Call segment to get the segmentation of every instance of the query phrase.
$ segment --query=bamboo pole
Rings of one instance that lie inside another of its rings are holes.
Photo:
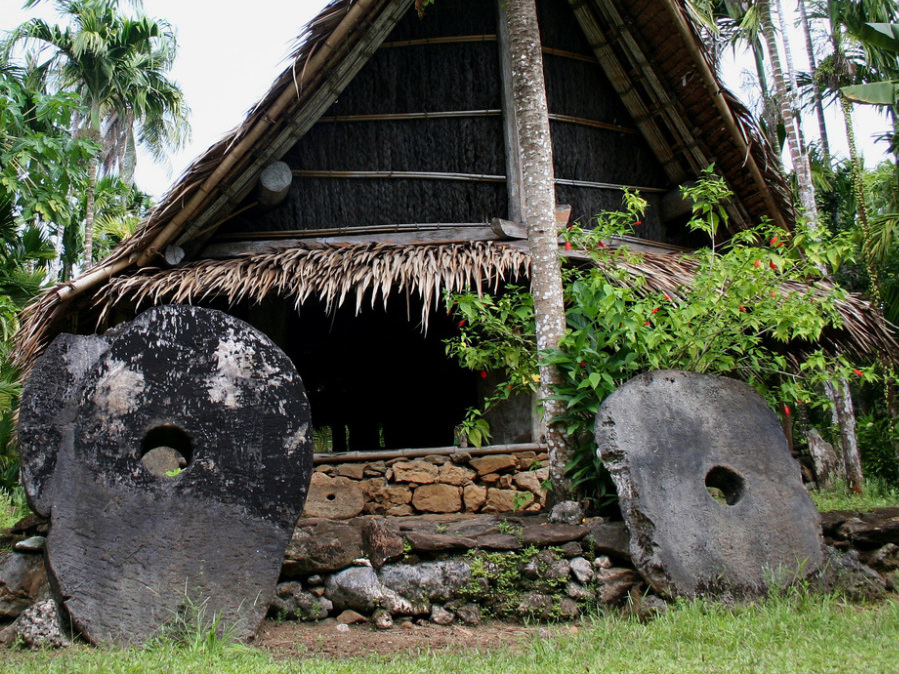
[[[411,458],[435,455],[450,456],[455,454],[484,455],[532,451],[537,452],[545,452],[547,448],[545,444],[535,443],[521,443],[517,444],[495,445],[478,448],[445,447],[427,448],[416,448],[392,450],[380,450],[331,453],[314,453],[313,458],[314,464],[338,463],[362,461],[369,461],[388,460],[396,458]]]

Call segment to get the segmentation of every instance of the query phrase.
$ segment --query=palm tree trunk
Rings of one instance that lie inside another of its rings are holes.
[[[92,155],[88,165],[89,182],[87,192],[85,196],[85,229],[83,263],[83,269],[86,270],[93,266],[92,259],[93,249],[93,235],[95,215],[95,201],[97,180],[97,176],[99,168],[99,163],[97,155]]]
[[[814,102],[819,129],[819,134],[825,162],[829,167],[830,163],[830,151],[822,98],[820,89],[816,81],[817,63],[811,38],[810,27],[805,5],[805,0],[798,0],[798,8],[805,41],[805,45],[810,66],[810,71],[813,83]]]
[[[765,39],[772,66],[772,74],[779,107],[786,131],[788,149],[797,179],[800,202],[805,216],[811,225],[816,225],[818,221],[818,214],[808,157],[802,150],[798,127],[798,121],[795,116],[793,102],[785,85],[778,48],[774,32],[769,0],[760,0],[759,5],[759,16],[762,33]]]
[[[849,384],[844,377],[836,381],[825,381],[825,387],[826,393],[833,403],[832,414],[833,423],[840,429],[840,437],[841,455],[849,488],[852,492],[860,494],[864,492],[864,479],[855,429],[856,422]]]
[[[541,48],[535,0],[507,0],[505,7],[511,56],[511,81],[518,126],[524,208],[523,218],[528,230],[528,240],[531,259],[531,290],[534,300],[537,346],[540,351],[556,347],[565,329],[562,284],[558,253],[553,161]],[[548,448],[553,495],[557,501],[571,497],[571,485],[564,472],[572,454],[561,431],[547,423],[545,437]],[[543,405],[544,420],[550,420],[561,411],[559,403],[550,399],[553,385],[561,380],[554,366],[540,365],[540,395]]]

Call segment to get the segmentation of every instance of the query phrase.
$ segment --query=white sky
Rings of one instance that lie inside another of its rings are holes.
[[[143,12],[152,17],[167,19],[177,32],[179,51],[171,76],[182,88],[191,111],[192,140],[184,150],[172,156],[167,166],[155,164],[149,156],[139,157],[136,179],[141,188],[157,197],[162,195],[193,159],[243,120],[245,113],[265,92],[282,69],[302,26],[326,4],[326,0],[254,0],[250,3],[233,0],[143,0]],[[882,143],[875,148],[870,139],[889,125],[868,106],[856,106],[860,118],[856,134],[870,165],[879,161],[885,147]],[[52,0],[46,0],[28,12],[21,10],[22,0],[0,0],[0,31],[6,31],[35,15],[57,23]],[[727,85],[745,101],[752,93],[741,90],[741,71],[748,67],[744,59],[727,69]],[[828,122],[830,138],[836,152],[846,154],[842,122],[833,111]],[[802,44],[797,38],[792,45],[796,68],[806,68]],[[810,115],[804,129],[807,137],[816,138],[817,125]]]

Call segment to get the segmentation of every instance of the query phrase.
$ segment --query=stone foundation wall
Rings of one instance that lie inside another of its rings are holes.
[[[418,458],[397,458],[385,460],[320,463],[315,468],[303,516],[309,518],[349,519],[361,515],[411,516],[420,514],[541,512],[545,506],[547,493],[544,485],[549,476],[546,453],[527,451],[478,455],[461,450],[450,454],[433,454]]]

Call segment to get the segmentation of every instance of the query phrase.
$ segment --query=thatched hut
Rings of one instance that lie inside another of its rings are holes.
[[[523,198],[509,78],[509,52],[501,0],[440,0],[419,17],[411,0],[336,0],[305,28],[289,65],[242,124],[198,158],[134,235],[82,277],[48,291],[27,313],[18,343],[17,360],[27,367],[58,332],[99,332],[156,303],[194,303],[223,309],[259,327],[287,352],[305,380],[316,425],[331,427],[338,450],[451,446],[454,427],[477,398],[478,378],[447,360],[442,341],[454,328],[442,311],[434,311],[444,289],[491,288],[528,275],[527,245],[509,240],[514,231],[489,224],[495,219],[518,222]],[[766,217],[788,228],[794,219],[789,194],[775,158],[745,109],[720,84],[681,0],[538,0],[553,146],[558,203],[571,204],[571,218],[584,221],[600,210],[619,206],[622,187],[638,188],[650,204],[639,243],[648,252],[639,273],[657,273],[660,281],[689,273],[671,253],[693,244],[677,189],[713,162],[736,195],[729,206],[734,228]],[[862,317],[854,336],[871,335]],[[847,315],[862,314],[863,305],[852,305]]]

